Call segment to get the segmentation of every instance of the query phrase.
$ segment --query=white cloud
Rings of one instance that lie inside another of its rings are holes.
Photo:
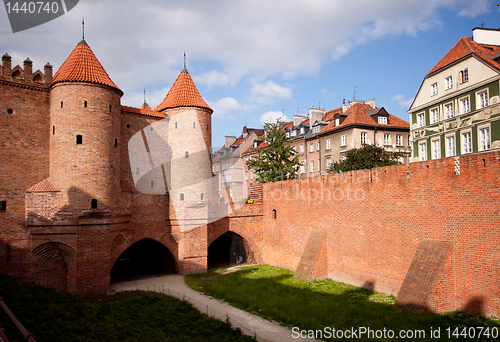
[[[281,122],[286,122],[291,120],[282,112],[278,111],[269,111],[264,113],[261,116],[261,122],[262,124],[269,123],[275,123],[279,118]]]
[[[411,105],[413,102],[414,98],[406,99],[406,96],[401,94],[396,94],[390,99],[393,101],[397,102],[401,108],[406,109],[408,109]]]
[[[220,99],[215,102],[207,101],[209,105],[213,110],[213,116],[217,118],[221,118],[225,117],[232,112],[237,111],[245,111],[256,108],[256,105],[250,104],[243,104],[239,102],[239,101],[232,97],[227,97]]]
[[[216,70],[212,70],[212,71],[194,76],[193,75],[193,80],[196,84],[205,85],[210,88],[214,86],[228,86],[231,82],[230,83],[230,78],[227,74],[220,72]]]
[[[250,90],[249,99],[253,102],[261,104],[271,103],[276,99],[287,99],[292,98],[292,93],[291,89],[277,84],[269,80],[262,84],[255,83]]]
[[[458,15],[460,16],[473,18],[479,15],[487,12],[490,6],[490,1],[488,0],[477,0],[473,1],[467,0],[463,0],[459,2],[462,7],[466,7],[459,11]]]

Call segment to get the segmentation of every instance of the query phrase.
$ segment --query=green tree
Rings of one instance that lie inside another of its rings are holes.
[[[360,169],[370,169],[379,166],[386,166],[399,164],[399,158],[404,156],[404,154],[400,152],[390,152],[381,147],[374,145],[363,145],[363,147],[349,150],[346,154],[346,159],[334,162],[328,170],[329,173],[342,171],[343,172]]]
[[[265,141],[268,146],[261,150],[259,154],[254,158],[246,162],[247,166],[255,172],[257,182],[262,183],[286,180],[295,178],[300,165],[299,156],[293,147],[289,143],[291,139],[287,138],[285,131],[281,129],[283,123],[278,119],[276,123],[267,123],[264,125],[265,135]]]

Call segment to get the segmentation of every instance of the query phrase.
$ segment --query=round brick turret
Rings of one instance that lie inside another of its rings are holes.
[[[66,211],[82,214],[82,210],[90,210],[107,211],[116,206],[117,200],[116,196],[119,192],[120,162],[120,145],[124,143],[120,139],[120,124],[121,110],[120,99],[123,93],[111,80],[86,43],[82,40],[54,76],[51,84],[50,99],[50,176],[56,186],[62,190]]]

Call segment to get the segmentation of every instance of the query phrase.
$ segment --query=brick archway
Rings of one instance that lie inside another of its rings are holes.
[[[113,263],[110,266],[109,272],[110,276],[110,282],[123,281],[145,277],[152,275],[158,275],[178,272],[178,268],[177,245],[173,239],[155,239],[150,237],[136,236],[130,238],[113,251],[112,256]]]

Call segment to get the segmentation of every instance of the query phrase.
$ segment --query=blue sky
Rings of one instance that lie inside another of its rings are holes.
[[[213,147],[221,146],[225,135],[240,135],[243,125],[260,128],[264,119],[273,120],[284,113],[290,120],[295,113],[306,114],[311,106],[321,106],[328,110],[339,107],[343,100],[351,101],[356,86],[356,99],[363,100],[375,97],[377,106],[383,106],[391,113],[408,121],[407,110],[425,75],[456,42],[461,36],[471,36],[473,27],[500,28],[499,0],[428,0],[412,1],[390,0],[371,1],[365,0],[340,1],[330,0],[242,0],[182,1],[80,0],[77,6],[65,15],[43,25],[15,34],[11,31],[5,9],[0,9],[0,53],[9,53],[13,58],[13,66],[20,65],[27,56],[34,62],[34,69],[40,69],[49,61],[56,71],[81,38],[81,19],[85,16],[85,39],[112,79],[125,92],[121,104],[138,107],[143,104],[143,89],[147,94],[147,102],[154,108],[161,102],[183,66],[183,52],[187,53],[187,67],[205,101],[213,108]]]

